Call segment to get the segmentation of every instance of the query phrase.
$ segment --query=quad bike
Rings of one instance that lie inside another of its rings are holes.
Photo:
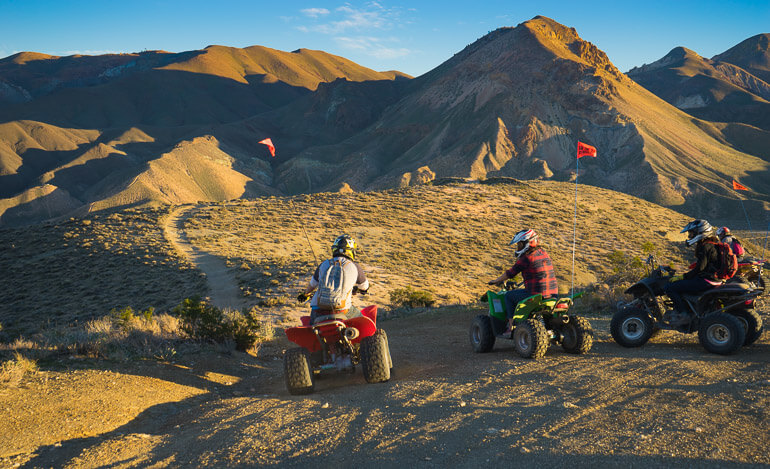
[[[284,358],[284,371],[287,388],[291,394],[307,394],[313,392],[316,376],[328,371],[343,371],[354,372],[357,364],[361,363],[365,380],[370,383],[386,382],[390,379],[392,363],[387,336],[385,331],[376,327],[377,305],[372,305],[361,310],[361,316],[348,319],[330,319],[310,325],[310,316],[301,317],[302,326],[289,328],[285,331],[288,339],[299,346],[286,351]]]
[[[578,294],[571,297],[553,298],[545,299],[539,294],[528,297],[517,304],[513,317],[514,325],[512,332],[506,333],[508,320],[504,295],[517,286],[508,281],[500,292],[489,291],[480,299],[489,303],[489,314],[479,315],[474,319],[470,329],[470,341],[474,352],[485,353],[493,350],[496,338],[513,340],[515,350],[521,357],[538,359],[544,356],[550,343],[558,343],[567,353],[582,354],[586,353],[591,349],[593,342],[593,331],[588,319],[568,314],[574,300],[583,294]]]
[[[738,261],[738,268],[736,276],[740,277],[751,283],[756,288],[765,290],[765,281],[762,276],[763,272],[763,266],[766,261],[765,260],[751,257],[745,257]]]
[[[756,284],[736,275],[725,283],[707,291],[691,295],[682,295],[691,313],[676,314],[671,301],[665,294],[664,289],[675,274],[675,270],[667,266],[656,265],[655,257],[651,255],[646,260],[648,275],[626,290],[626,294],[633,295],[634,299],[629,303],[621,302],[611,321],[610,330],[615,341],[623,347],[638,347],[644,345],[658,330],[673,330],[685,333],[693,333],[697,331],[700,343],[708,352],[726,355],[736,352],[741,346],[753,344],[761,335],[763,326],[761,318],[754,308],[755,300],[765,291],[759,286],[759,279]],[[761,264],[757,271],[761,280]]]

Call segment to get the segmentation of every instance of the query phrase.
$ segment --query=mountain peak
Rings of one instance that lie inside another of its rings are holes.
[[[693,61],[701,62],[706,60],[695,52],[685,47],[680,46],[672,49],[670,52],[660,59],[649,64],[644,64],[638,67],[635,67],[628,71],[628,75],[631,76],[662,69],[678,67],[689,61]]]
[[[740,67],[759,77],[770,84],[770,33],[759,34],[745,40],[721,54],[714,56],[712,60],[729,63]]]

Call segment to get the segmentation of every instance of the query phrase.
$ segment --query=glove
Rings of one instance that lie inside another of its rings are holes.
[[[683,279],[683,275],[676,275],[671,277],[670,282],[673,282],[678,281]]]
[[[298,302],[303,303],[308,300],[309,296],[309,295],[303,292],[303,293],[298,294],[297,298]]]
[[[499,284],[496,280],[492,280],[488,282],[488,285],[499,285]]]

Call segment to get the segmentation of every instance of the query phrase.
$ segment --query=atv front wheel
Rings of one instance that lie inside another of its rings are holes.
[[[737,317],[726,313],[719,312],[706,315],[700,322],[698,336],[701,344],[708,352],[724,355],[732,354],[738,350],[744,343],[746,336],[746,331],[742,323]]]
[[[516,325],[513,334],[514,347],[516,351],[521,357],[537,359],[542,358],[546,353],[549,343],[549,338],[545,327],[542,322],[536,319],[528,319]]]
[[[286,351],[284,358],[284,371],[287,388],[290,394],[297,395],[313,393],[314,387],[313,372],[309,365],[309,357],[307,351],[303,348],[294,348]]]
[[[746,337],[743,344],[745,346],[751,345],[762,335],[763,329],[763,323],[760,315],[756,311],[745,308],[740,308],[730,311],[730,313],[738,318],[741,322],[746,332]]]
[[[495,337],[490,317],[487,315],[477,315],[473,322],[470,329],[470,342],[475,353],[486,353],[492,351],[495,341]]]
[[[562,343],[562,347],[566,352],[576,354],[585,354],[591,349],[593,342],[593,331],[590,323],[586,318],[575,316],[570,316],[569,321],[561,327],[560,331],[563,336]]]
[[[610,329],[613,339],[620,345],[624,347],[639,347],[645,344],[650,338],[654,332],[652,320],[647,312],[640,307],[630,307],[619,310],[614,314],[610,324]]]
[[[364,377],[368,383],[376,383],[388,381],[390,378],[390,370],[391,364],[388,350],[389,348],[386,335],[383,330],[378,330],[374,335],[364,338],[361,342],[361,361]]]

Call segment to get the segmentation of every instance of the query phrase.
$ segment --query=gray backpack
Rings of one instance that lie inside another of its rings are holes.
[[[317,295],[317,305],[321,308],[337,310],[348,309],[347,301],[348,293],[356,279],[347,279],[344,265],[350,261],[343,257],[335,257],[329,261],[330,264],[327,270],[319,273],[319,283]]]

